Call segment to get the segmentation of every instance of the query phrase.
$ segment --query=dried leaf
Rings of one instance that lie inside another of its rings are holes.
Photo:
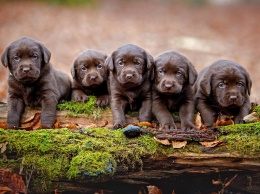
[[[202,122],[201,117],[199,111],[195,116],[194,123],[196,128],[199,129],[201,128],[202,124]]]
[[[237,177],[237,173],[233,178],[232,176],[232,179],[226,183],[225,182],[225,187],[229,186],[233,180]]]
[[[104,124],[100,126],[102,128],[108,125],[108,121],[106,120]]]
[[[88,126],[84,126],[82,127],[86,129],[89,128],[97,128],[98,127],[97,124],[91,123],[93,124],[86,125]]]
[[[172,141],[172,147],[175,148],[182,148],[186,146],[187,142],[188,141]]]
[[[35,115],[31,117],[24,121],[21,125],[21,129],[29,130],[33,130],[41,128],[41,124],[40,126],[41,122],[40,120],[41,118],[41,113],[37,113],[39,112],[35,113]]]
[[[211,142],[199,142],[200,144],[206,147],[212,147],[210,148],[214,147],[224,145],[222,144],[226,143],[226,141],[218,140],[217,139]]]
[[[212,184],[215,185],[221,185],[223,183],[221,181],[217,180],[218,181],[212,180]]]
[[[164,145],[171,145],[171,144],[168,139],[162,139],[164,140],[157,139],[155,136],[154,138],[155,140],[160,143]]]
[[[162,194],[163,193],[162,190],[155,186],[151,185],[149,185],[148,187],[147,185],[148,193],[151,194]]]
[[[6,151],[6,147],[8,143],[9,142],[3,142],[5,143],[0,143],[0,153],[4,153]]]
[[[146,121],[142,122],[138,122],[137,125],[140,126],[153,127],[153,125],[149,122],[144,122]]]
[[[7,129],[8,127],[6,122],[0,122],[0,128]]]
[[[60,128],[60,122],[57,118],[54,124],[54,128],[56,129]]]
[[[0,194],[14,194],[14,191],[8,187],[2,186],[0,186]]]
[[[60,128],[64,128],[73,129],[78,129],[78,126],[76,124],[72,123],[61,123],[60,126]]]
[[[234,123],[233,119],[232,121],[233,116],[223,116],[213,124],[215,125],[213,126],[220,126],[233,125]]]
[[[14,173],[13,173],[11,169],[6,168],[2,168],[1,170],[0,168],[0,177],[1,177],[0,181],[0,185],[6,186],[7,187],[11,189],[15,193],[26,193],[26,187],[21,175]]]

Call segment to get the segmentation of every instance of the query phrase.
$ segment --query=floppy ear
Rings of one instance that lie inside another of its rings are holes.
[[[43,59],[45,63],[45,64],[49,63],[51,57],[51,53],[44,45],[40,43],[41,50],[43,55]]]
[[[193,85],[194,84],[196,80],[198,75],[196,70],[193,65],[190,61],[188,61],[189,67],[188,71],[189,77],[189,81],[190,85]]]
[[[109,70],[112,71],[113,71],[114,67],[113,59],[113,55],[112,55],[108,57],[107,57],[105,61],[106,66],[107,65]]]
[[[252,82],[248,73],[246,72],[245,76],[246,80],[246,85],[247,89],[246,87],[248,95],[250,96],[251,92]]]
[[[150,73],[149,76],[152,81],[154,78],[154,59],[150,54],[146,52],[146,57],[147,65],[147,69]]]
[[[1,61],[4,66],[7,67],[8,67],[9,64],[8,59],[9,47],[7,47],[3,53],[1,57]]]
[[[211,83],[212,75],[213,74],[209,73],[205,75],[204,75],[203,79],[201,81],[199,86],[203,92],[206,96],[210,96],[211,92]]]
[[[77,63],[76,60],[73,62],[73,64],[71,68],[71,74],[73,79],[75,79],[76,75],[76,68],[75,67]]]

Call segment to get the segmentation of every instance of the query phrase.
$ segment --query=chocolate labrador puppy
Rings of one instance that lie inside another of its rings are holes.
[[[249,75],[245,69],[241,66],[233,61],[225,60],[220,60],[215,62],[211,65],[202,70],[199,74],[198,79],[195,85],[196,97],[196,106],[201,115],[203,122],[206,127],[212,127],[218,116],[218,115],[223,113],[230,116],[234,116],[234,123],[243,123],[243,117],[248,114],[251,106],[249,97],[251,89],[252,83]]]
[[[176,128],[173,117],[169,111],[179,111],[179,114],[181,122],[181,128],[185,130],[195,128],[194,123],[194,94],[192,86],[195,82],[197,77],[197,73],[193,65],[186,57],[175,51],[170,51],[161,54],[155,58],[154,78],[152,90],[152,111],[155,116],[161,125],[163,129],[172,129]]]
[[[1,60],[4,66],[8,68],[10,72],[8,80],[8,113],[7,120],[8,128],[15,128],[20,126],[21,116],[24,110],[25,106],[42,106],[41,119],[41,124],[42,128],[50,128],[54,126],[56,115],[56,106],[59,101],[64,100],[70,100],[71,81],[69,75],[66,74],[54,69],[49,61],[50,61],[51,53],[43,44],[29,37],[21,37],[13,42],[6,48],[1,57]]]
[[[106,62],[108,65],[110,72],[109,84],[111,96],[111,100],[110,104],[113,116],[113,128],[115,129],[122,128],[125,123],[125,119],[124,112],[128,104],[131,110],[139,110],[139,121],[151,121],[151,89],[150,78],[152,70],[153,62],[153,57],[149,54],[143,49],[135,45],[131,44],[127,44],[119,48],[113,52],[111,56],[107,58]]]
[[[71,73],[73,78],[72,95],[72,100],[80,102],[86,102],[88,99],[88,95],[93,95],[97,97],[96,102],[97,106],[107,106],[109,103],[109,98],[107,86],[107,80],[109,72],[106,64],[105,63],[105,59],[108,57],[105,53],[93,50],[89,50],[80,54],[75,60],[73,65],[71,69]]]

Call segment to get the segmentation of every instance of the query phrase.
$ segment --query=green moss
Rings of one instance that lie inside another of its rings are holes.
[[[227,140],[226,148],[232,152],[236,152],[240,155],[256,156],[260,156],[260,124],[258,121],[257,123],[243,124],[239,124],[226,126],[221,128],[222,133],[227,134],[220,137],[218,138],[221,140]]]
[[[260,114],[260,106],[256,106],[253,111],[254,112],[256,112],[259,116]]]
[[[75,117],[82,116],[82,114],[89,116],[92,116],[94,120],[96,120],[100,118],[104,110],[106,110],[106,108],[102,108],[97,106],[95,102],[96,101],[96,97],[94,96],[89,96],[89,100],[86,102],[85,103],[81,102],[70,101],[65,103],[59,104],[58,103],[57,109],[60,110],[68,110],[67,116],[71,117]]]
[[[176,152],[181,153],[192,152],[201,153],[201,149],[198,142],[190,142],[182,149],[173,149],[172,146],[165,146],[155,141],[152,134],[145,134],[138,137],[129,139],[124,136],[123,129],[115,130],[110,130],[106,128],[94,128],[92,129],[85,129],[77,131],[71,131],[67,129],[39,130],[34,131],[12,130],[6,130],[0,129],[0,144],[4,142],[8,142],[8,148],[0,159],[0,166],[12,168],[17,173],[23,165],[23,176],[27,175],[32,172],[33,176],[30,182],[30,188],[39,193],[45,191],[53,189],[52,181],[58,180],[62,178],[73,179],[99,178],[103,176],[109,176],[114,174],[118,168],[128,170],[141,170],[143,166],[143,157],[167,156]],[[253,124],[233,125],[220,128],[223,134],[218,138],[227,140],[227,144],[218,148],[214,150],[223,149],[228,150],[232,153],[236,153],[241,156],[259,156],[260,144],[260,123]]]

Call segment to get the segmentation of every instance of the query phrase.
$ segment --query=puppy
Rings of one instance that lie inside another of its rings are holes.
[[[155,116],[161,125],[163,129],[172,129],[176,128],[175,124],[170,111],[179,111],[179,114],[181,122],[181,128],[185,130],[195,128],[194,123],[194,92],[192,86],[195,82],[197,77],[197,73],[192,63],[184,56],[174,51],[170,51],[161,54],[155,58],[154,79],[152,89],[152,111]]]
[[[41,119],[41,124],[42,128],[50,128],[54,126],[56,115],[56,106],[59,101],[64,100],[70,100],[71,81],[69,75],[66,74],[54,69],[49,61],[50,61],[51,53],[43,44],[29,37],[21,37],[13,42],[6,48],[1,57],[1,60],[4,66],[8,68],[10,72],[8,80],[8,113],[7,120],[8,128],[15,128],[20,126],[21,116],[24,110],[25,106],[42,106]]]
[[[105,59],[108,57],[105,53],[97,51],[92,50],[88,50],[80,54],[75,60],[73,65],[71,69],[71,73],[73,78],[72,95],[72,100],[80,102],[86,102],[88,99],[88,95],[93,95],[97,97],[96,104],[99,106],[107,106],[109,103],[109,98],[107,86],[107,80],[109,72],[106,64],[105,63]]]
[[[125,123],[125,119],[124,112],[128,104],[131,110],[139,110],[139,121],[151,121],[151,88],[150,79],[153,63],[153,57],[149,54],[143,49],[135,45],[131,44],[127,44],[119,48],[113,52],[111,56],[107,58],[106,62],[110,71],[109,83],[111,99],[110,103],[111,109],[113,116],[113,128],[115,129],[122,128]]]
[[[220,60],[215,62],[211,65],[202,70],[199,74],[198,79],[195,85],[196,97],[196,106],[201,115],[203,123],[207,127],[211,127],[216,120],[219,114],[223,113],[227,115],[234,116],[234,123],[243,123],[243,117],[249,113],[250,107],[250,101],[249,97],[251,89],[252,83],[249,75],[245,69],[241,66],[233,61],[225,60]]]

